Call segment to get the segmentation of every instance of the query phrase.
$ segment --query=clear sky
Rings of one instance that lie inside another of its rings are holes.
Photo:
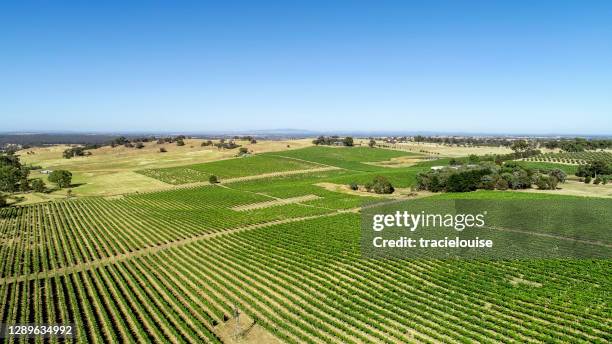
[[[612,134],[612,1],[456,1],[247,1],[17,1],[0,1],[0,131],[65,130],[88,131],[194,131],[293,128],[316,130],[392,130],[458,132]]]

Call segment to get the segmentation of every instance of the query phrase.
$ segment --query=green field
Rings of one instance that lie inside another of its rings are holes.
[[[368,181],[382,173],[398,186],[412,186],[416,172],[429,168],[430,162],[411,167],[387,168],[365,164],[406,155],[400,152],[377,149],[317,147],[189,166],[191,170],[228,178],[333,165],[343,169],[239,181],[226,185],[209,185],[107,198],[91,197],[0,209],[0,323],[75,323],[76,338],[67,342],[228,342],[222,331],[236,305],[257,328],[285,343],[503,342],[507,343],[541,342],[610,343],[612,260],[505,260],[498,261],[418,260],[375,260],[361,258],[359,207],[371,198],[323,189],[313,184],[324,182],[340,184]],[[495,191],[481,191],[465,194],[443,194],[434,198],[557,200],[560,215],[575,197]],[[292,204],[274,205],[270,202],[311,194],[319,198]],[[167,182],[179,180],[184,167],[168,170]],[[259,209],[239,211],[234,207],[256,204],[269,204]],[[278,155],[312,161],[308,162],[276,156]]]
[[[222,179],[242,177],[268,173],[281,172],[310,169],[323,166],[317,164],[274,156],[259,155],[246,157],[223,160],[213,162],[157,169],[138,170],[138,173],[157,179],[170,184],[181,184],[208,181],[209,176],[214,175]]]
[[[386,161],[395,158],[411,156],[420,156],[414,153],[403,152],[383,149],[375,149],[364,147],[353,147],[349,148],[341,147],[310,147],[301,149],[274,153],[266,153],[263,155],[272,156],[279,156],[305,160],[311,162],[333,166],[356,171],[377,171],[384,170],[384,167],[367,164],[368,163]]]
[[[612,162],[612,153],[608,152],[598,151],[586,151],[584,152],[570,152],[550,153],[546,153],[542,154],[529,158],[525,159],[526,161],[541,162],[563,163],[568,164],[585,164],[597,160]]]

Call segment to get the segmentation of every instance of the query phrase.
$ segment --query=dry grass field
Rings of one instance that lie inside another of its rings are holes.
[[[145,143],[145,147],[141,149],[131,148],[120,146],[115,147],[105,146],[91,151],[92,155],[68,159],[62,158],[62,152],[70,146],[60,145],[24,150],[18,153],[23,163],[36,165],[48,170],[64,169],[73,172],[73,182],[76,186],[71,189],[74,196],[104,196],[136,192],[143,192],[168,189],[173,187],[156,179],[147,177],[133,171],[151,168],[162,168],[227,159],[234,157],[238,149],[228,150],[220,150],[215,147],[201,147],[202,139],[187,139],[184,146],[178,146],[174,143],[158,144],[154,142]],[[260,140],[255,144],[245,141],[235,141],[240,145],[255,153],[274,152],[283,150],[303,148],[312,145],[310,138],[299,140]],[[24,199],[20,203],[25,204],[38,202],[65,196],[66,190],[60,190],[47,194],[30,193],[23,195]],[[42,175],[39,171],[32,171],[31,177],[38,177],[46,179],[46,175]],[[161,147],[167,149],[166,153],[158,152]]]

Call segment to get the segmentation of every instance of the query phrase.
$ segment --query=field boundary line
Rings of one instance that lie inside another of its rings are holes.
[[[487,226],[487,228],[496,229],[494,230],[516,233],[531,235],[562,240],[590,245],[604,247],[608,248],[612,248],[612,244],[608,244],[600,241],[592,241],[588,240],[578,239],[568,237],[553,235],[555,234],[533,232],[531,231],[526,231],[518,229],[512,229],[501,227]]]
[[[250,176],[238,177],[234,178],[222,179],[220,181],[221,184],[226,184],[245,181],[255,180],[275,177],[280,176],[302,174],[306,174],[311,173],[322,172],[342,169],[334,166],[325,166],[325,167],[297,170],[278,172],[274,172],[255,175]]]
[[[292,204],[319,199],[322,198],[316,195],[311,194],[307,195],[288,198],[281,198],[273,200],[260,202],[251,203],[243,205],[235,206],[229,209],[236,211],[245,211],[266,208],[283,205]]]

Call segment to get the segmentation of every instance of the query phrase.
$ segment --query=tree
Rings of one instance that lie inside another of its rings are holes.
[[[34,179],[31,183],[32,190],[35,192],[43,193],[46,189],[43,180],[39,179]]]
[[[374,148],[376,144],[376,141],[374,139],[370,139],[369,144],[368,142],[368,146],[371,148]]]
[[[376,176],[372,182],[371,185],[371,190],[376,193],[379,194],[390,194],[394,192],[394,188],[390,182],[383,176]]]
[[[12,193],[18,190],[27,191],[29,187],[28,178],[30,169],[22,165],[19,160],[19,157],[9,152],[10,153],[0,155],[0,191]]]
[[[524,140],[517,140],[513,142],[510,148],[514,151],[517,152],[521,152],[526,151],[530,147],[528,142]]]
[[[354,141],[352,137],[345,137],[343,140],[343,144],[346,146],[352,147],[354,145]]]
[[[48,181],[52,182],[57,184],[59,188],[63,188],[68,187],[71,185],[72,175],[72,173],[66,170],[55,170],[49,174]]]
[[[12,166],[0,166],[0,191],[8,192],[11,193],[17,191],[19,187],[19,183],[22,179],[22,173],[20,169],[16,167]]]
[[[468,162],[471,164],[477,164],[480,160],[480,159],[477,155],[473,154],[472,154],[468,156]]]
[[[565,183],[567,176],[565,172],[560,169],[556,168],[549,172],[549,176],[555,177],[560,183]]]
[[[209,183],[214,184],[219,183],[218,177],[215,175],[211,175],[209,178]]]
[[[176,144],[178,146],[184,146],[185,144],[183,140],[184,139],[177,139]]]

